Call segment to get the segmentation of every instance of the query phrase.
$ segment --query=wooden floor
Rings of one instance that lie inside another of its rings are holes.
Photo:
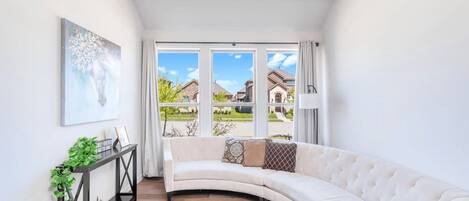
[[[225,192],[220,193],[220,192],[199,192],[183,195],[173,195],[173,201],[257,201],[258,199],[251,196],[233,193]],[[138,184],[138,201],[166,201],[166,195],[164,187],[163,179],[145,179]]]

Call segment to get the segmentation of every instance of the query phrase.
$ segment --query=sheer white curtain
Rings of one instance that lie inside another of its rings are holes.
[[[163,166],[163,158],[162,139],[160,121],[158,102],[157,83],[157,78],[156,59],[155,42],[151,40],[148,40],[143,42],[142,71],[142,94],[142,107],[143,149],[143,175],[147,177],[157,177],[162,176]]]
[[[294,127],[294,139],[299,142],[311,143],[318,144],[318,125],[317,110],[307,109],[300,109],[298,104],[299,94],[308,92],[308,85],[314,85],[317,89],[316,76],[316,46],[314,41],[301,41],[299,44],[299,48],[298,63],[297,67],[296,76],[295,100],[295,104]]]

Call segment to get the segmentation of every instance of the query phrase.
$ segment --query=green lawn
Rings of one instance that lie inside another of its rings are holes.
[[[283,135],[277,135],[275,136],[271,136],[270,139],[274,139],[275,141],[275,139],[280,140],[291,140],[292,137],[291,136]]]
[[[244,122],[248,122],[253,120],[253,114],[249,113],[241,113],[237,112],[234,110],[229,114],[214,114],[213,117],[218,121],[231,121]],[[195,120],[199,114],[195,113],[189,113],[185,114],[181,113],[172,113],[168,114],[168,121],[188,121]],[[269,122],[281,122],[276,116],[274,113],[270,113],[268,117]],[[293,115],[287,114],[286,117],[291,120],[293,119]],[[164,117],[164,113],[165,112],[161,111],[161,118],[163,121]]]
[[[270,113],[269,116],[269,122],[280,122],[282,121],[278,120],[275,114],[276,113]],[[293,121],[293,114],[288,113],[284,116],[286,116],[286,118]]]
[[[281,120],[277,119],[276,115],[274,114],[276,113],[269,113],[268,120],[269,118],[269,122],[281,122]]]
[[[244,122],[248,122],[253,120],[253,114],[251,113],[243,113],[237,112],[234,110],[232,110],[230,114],[214,114],[213,117],[216,121],[233,121]]]
[[[194,120],[198,117],[197,113],[183,114],[179,114],[176,113],[172,114],[168,114],[168,120],[171,121],[190,121]],[[164,120],[164,114],[165,113],[161,112],[161,119]]]

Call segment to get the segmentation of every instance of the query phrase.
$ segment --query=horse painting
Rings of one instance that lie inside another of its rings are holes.
[[[120,47],[96,34],[85,29],[63,18],[62,23],[62,70],[63,74],[62,121],[62,125],[70,125],[118,118],[119,101],[118,88],[118,81],[120,69]]]

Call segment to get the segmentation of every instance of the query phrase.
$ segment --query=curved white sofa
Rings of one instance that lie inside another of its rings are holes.
[[[173,192],[189,190],[219,190],[239,192],[253,195],[273,201],[407,201],[469,201],[469,193],[452,186],[396,165],[337,149],[317,145],[298,143],[295,173],[284,172],[252,167],[245,167],[241,165],[221,162],[225,139],[221,137],[185,137],[181,138],[164,138],[164,173],[165,187],[170,200]]]

